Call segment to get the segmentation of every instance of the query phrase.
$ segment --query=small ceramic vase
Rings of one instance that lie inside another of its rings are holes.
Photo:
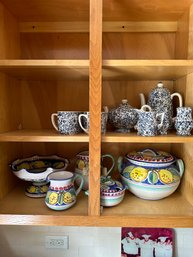
[[[192,108],[190,107],[178,107],[177,110],[177,115],[175,119],[175,124],[176,134],[182,136],[189,136],[191,135],[191,131],[193,128],[192,110]]]
[[[82,132],[82,130],[78,122],[78,116],[83,112],[73,111],[59,111],[56,113],[51,114],[51,122],[53,126],[56,130],[62,134],[67,135],[72,135],[77,134]],[[57,118],[57,124],[56,121],[55,121]]]
[[[78,118],[78,121],[80,126],[82,130],[88,134],[89,134],[90,120],[90,114],[91,113],[87,112],[84,114],[80,114]],[[108,112],[101,112],[101,133],[104,134],[106,133],[106,129],[108,117]]]
[[[65,210],[73,206],[76,202],[77,195],[79,194],[82,188],[83,184],[83,179],[81,175],[75,174],[75,176],[72,172],[66,171],[57,171],[59,172],[54,172],[49,175],[47,179],[50,183],[50,185],[46,195],[45,202],[47,206],[51,209],[56,210]],[[80,185],[77,190],[76,188],[75,190],[74,183],[75,179],[80,179],[81,181]]]
[[[88,183],[89,175],[89,152],[87,151],[83,151],[76,155],[76,161],[75,172],[76,174],[80,174],[83,178],[84,182],[82,189],[87,191],[89,182]],[[103,170],[105,168],[103,164],[105,158],[106,159],[110,159],[111,165],[109,169],[107,170],[106,175],[108,176],[111,172],[113,169],[115,165],[115,161],[112,155],[108,154],[103,154],[101,157],[101,170]],[[77,179],[76,182],[79,186],[80,182],[79,179]]]
[[[137,129],[138,133],[138,135],[143,136],[154,136],[158,134],[158,129],[160,129],[163,125],[163,123],[164,113],[156,114],[156,113],[152,111],[151,107],[148,105],[144,105],[140,108],[142,109],[138,112],[139,116],[137,124],[135,127]],[[158,121],[158,117],[161,117],[160,122]],[[146,110],[147,108],[148,110],[148,111]]]

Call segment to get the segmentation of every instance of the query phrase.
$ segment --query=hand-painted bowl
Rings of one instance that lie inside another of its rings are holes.
[[[107,177],[103,176],[101,177],[100,196],[100,203],[103,207],[104,206],[108,207],[117,205],[122,202],[123,199],[125,194],[125,188],[122,184],[121,182],[113,180],[110,176]]]
[[[55,155],[49,156],[40,156],[36,155],[29,158],[22,159],[18,159],[14,161],[10,164],[10,167],[14,175],[21,179],[21,180],[33,182],[29,185],[26,188],[25,193],[27,196],[34,197],[44,197],[46,194],[48,188],[46,179],[49,174],[55,171],[65,170],[67,167],[69,163],[69,161],[65,158],[60,157]]]
[[[184,171],[184,164],[182,160],[177,158],[169,153],[161,151],[156,151],[152,149],[144,149],[140,151],[135,151],[126,155],[125,157],[119,157],[118,162],[118,169],[123,183],[129,191],[138,197],[149,200],[158,200],[166,197],[172,194],[178,187],[182,176]]]

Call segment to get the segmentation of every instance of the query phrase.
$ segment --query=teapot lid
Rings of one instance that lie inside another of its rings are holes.
[[[170,165],[176,161],[176,159],[172,154],[162,151],[157,151],[153,149],[147,148],[140,151],[134,151],[126,155],[126,159],[130,161],[132,163],[136,165],[138,165],[148,167],[166,167]]]
[[[100,189],[101,193],[105,194],[106,193],[116,193],[121,191],[125,189],[121,182],[114,180],[109,176],[105,177],[106,176],[101,176],[100,185]]]

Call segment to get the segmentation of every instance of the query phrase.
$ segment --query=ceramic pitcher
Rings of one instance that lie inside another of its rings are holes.
[[[64,210],[69,208],[75,204],[76,202],[77,195],[79,194],[81,189],[83,185],[83,179],[80,174],[79,176],[78,174],[74,175],[72,172],[66,171],[57,171],[59,172],[54,172],[49,175],[47,179],[50,183],[49,189],[48,189],[45,201],[46,205],[51,209],[56,210]],[[74,181],[78,179],[80,179],[81,182],[79,187],[77,188],[79,189],[75,189],[74,185]]]

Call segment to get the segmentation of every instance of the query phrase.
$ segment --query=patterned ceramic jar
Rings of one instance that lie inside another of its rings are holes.
[[[80,124],[81,129],[87,133],[88,134],[89,134],[90,120],[90,113],[88,112],[85,113],[87,114],[80,114],[78,118],[79,126]],[[106,112],[101,112],[101,133],[104,134],[106,133],[106,129],[108,117],[108,113]]]
[[[69,135],[77,134],[82,132],[82,130],[78,122],[78,116],[83,112],[73,111],[58,111],[57,113],[53,113],[51,116],[51,121],[54,128],[62,134]],[[57,125],[55,121],[55,120],[57,117]]]
[[[45,202],[47,206],[51,209],[56,210],[64,210],[69,208],[75,204],[77,196],[80,192],[83,185],[83,178],[79,175],[75,175],[71,172],[67,171],[57,171],[59,172],[54,172],[49,175],[47,179],[50,183],[50,185],[46,195]],[[80,186],[76,190],[74,186],[74,181],[79,178],[81,181]]]
[[[128,103],[127,99],[123,99],[121,104],[118,107],[111,110],[109,110],[108,117],[109,123],[113,125],[116,129],[116,132],[125,133],[131,132],[130,131],[130,129],[134,128],[135,124],[136,125],[138,118],[138,114],[135,108],[131,107]]]
[[[125,193],[125,186],[123,186],[121,182],[113,180],[110,176],[104,177],[106,176],[101,176],[100,193],[100,202],[101,206],[104,206],[108,207],[118,205],[123,200]]]
[[[163,151],[156,151],[152,149],[144,149],[140,151],[134,151],[128,154],[124,158],[119,156],[118,163],[118,167],[122,181],[126,188],[135,195],[143,199],[152,200],[156,200],[164,198],[172,194],[176,190],[180,183],[180,181],[184,171],[184,164],[181,159],[177,159],[172,155]]]
[[[187,136],[191,135],[191,131],[193,128],[192,110],[192,108],[190,107],[178,107],[177,110],[177,115],[175,119],[174,117],[175,122],[175,126],[176,132],[177,135],[186,136]]]
[[[83,177],[84,183],[82,188],[83,190],[87,190],[88,189],[89,179],[89,152],[87,151],[83,151],[76,155],[76,160],[75,173],[79,174]],[[109,169],[107,170],[106,175],[108,176],[111,172],[113,169],[115,165],[115,162],[113,156],[109,154],[103,154],[101,157],[101,170],[103,170],[105,168],[103,163],[104,161],[104,159],[109,159],[111,163],[111,165]],[[78,180],[76,181],[79,186],[80,182],[80,181]]]
[[[156,113],[152,111],[151,107],[147,105],[143,105],[138,113],[139,116],[137,124],[135,127],[137,129],[138,133],[138,135],[145,136],[154,136],[158,134],[158,129],[162,127],[163,125],[163,123],[164,113],[156,114]],[[158,121],[158,117],[161,117],[160,122]],[[147,109],[149,110],[146,110]]]

